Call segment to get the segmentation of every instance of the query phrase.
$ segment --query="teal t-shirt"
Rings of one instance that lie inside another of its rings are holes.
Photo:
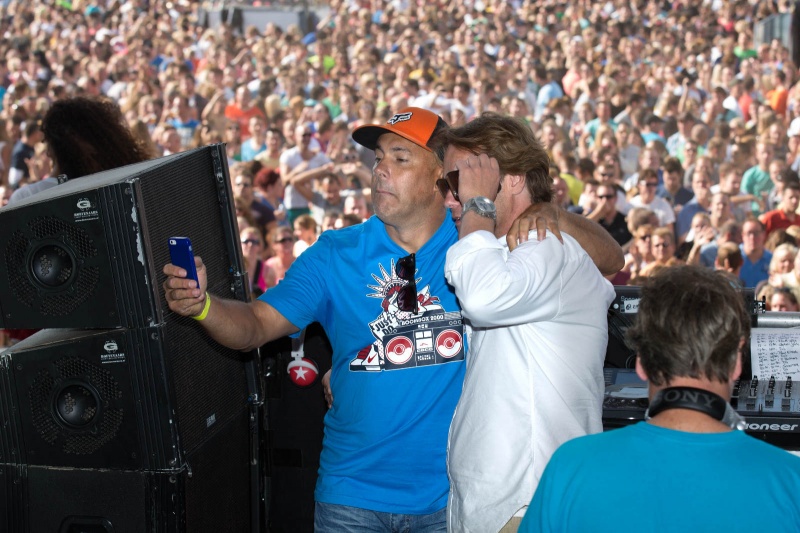
[[[745,171],[741,185],[741,192],[754,195],[760,198],[766,198],[766,196],[772,189],[774,185],[769,175],[769,171],[764,171],[757,165]],[[761,211],[760,208],[756,202],[752,202],[751,210],[757,213]]]
[[[684,533],[688,532],[719,533],[765,531],[796,531],[800,530],[800,459],[782,450],[737,431],[721,433],[690,433],[663,428],[644,422],[627,427],[572,440],[561,446],[550,460],[519,529],[519,533],[544,532],[635,532]]]

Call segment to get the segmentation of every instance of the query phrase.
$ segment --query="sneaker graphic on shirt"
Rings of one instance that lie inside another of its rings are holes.
[[[382,358],[376,348],[376,343],[359,351],[357,357],[350,362],[350,371],[380,371],[382,368]]]

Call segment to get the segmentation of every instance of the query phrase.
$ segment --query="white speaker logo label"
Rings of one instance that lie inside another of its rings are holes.
[[[90,199],[85,197],[78,200],[76,206],[79,210],[73,213],[75,222],[81,222],[95,220],[99,220],[99,212],[94,206]]]
[[[126,354],[118,352],[118,344],[113,340],[107,340],[103,345],[103,349],[107,352],[100,355],[100,360],[101,364],[122,363],[126,361]]]

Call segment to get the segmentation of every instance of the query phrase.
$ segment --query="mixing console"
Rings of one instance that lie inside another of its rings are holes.
[[[794,384],[791,379],[784,380],[764,379],[755,376],[749,380],[740,380],[735,383],[730,403],[747,422],[746,433],[788,450],[800,450],[800,384]],[[605,429],[613,429],[643,420],[645,411],[648,405],[646,384],[638,378],[634,370],[626,369],[604,368],[606,390],[603,407],[603,423]]]

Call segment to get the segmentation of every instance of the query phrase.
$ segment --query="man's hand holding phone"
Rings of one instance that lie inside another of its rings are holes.
[[[189,239],[171,236],[169,244],[172,263],[165,265],[163,271],[168,276],[163,285],[167,302],[170,309],[181,316],[198,317],[207,313],[207,274],[205,266],[199,256],[194,256]]]

